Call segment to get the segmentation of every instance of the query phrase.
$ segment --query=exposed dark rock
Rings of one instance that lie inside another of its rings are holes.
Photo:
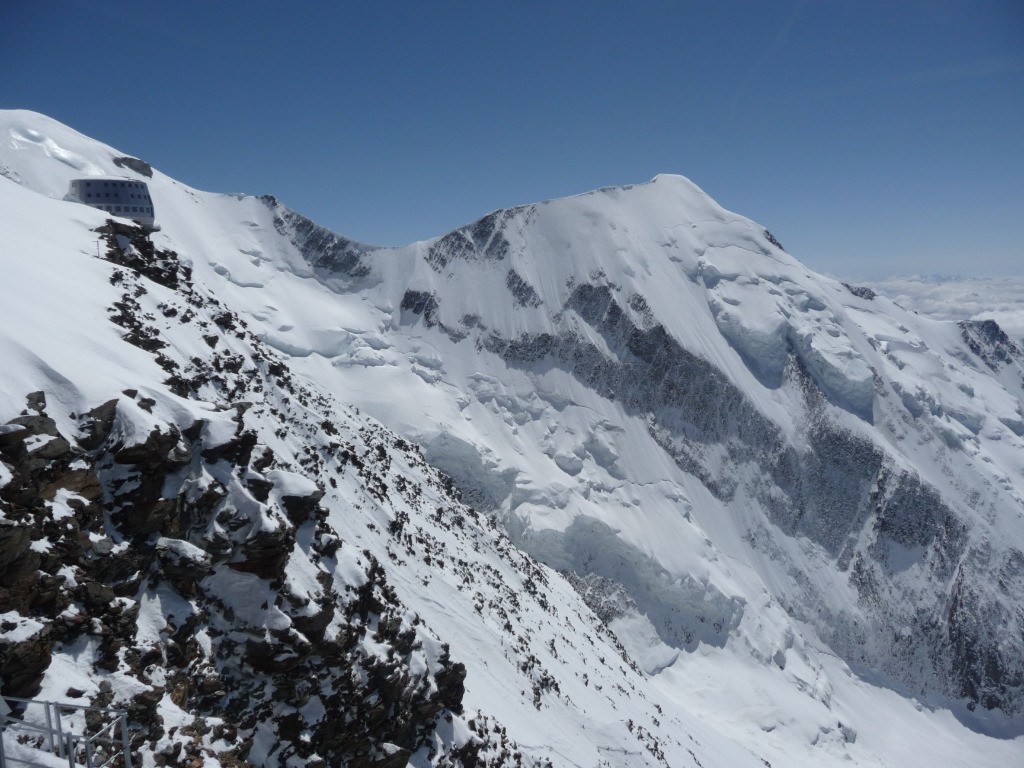
[[[437,271],[441,271],[453,260],[483,260],[498,261],[503,260],[509,255],[510,245],[504,234],[504,227],[511,218],[523,209],[515,208],[495,211],[466,227],[447,234],[431,246],[425,259],[429,265]]]
[[[259,531],[254,535],[249,536],[241,546],[240,559],[231,561],[227,565],[236,570],[252,573],[262,578],[273,580],[281,578],[294,541],[294,530],[290,527],[284,527],[271,531]]]
[[[274,637],[262,640],[246,640],[244,661],[258,671],[277,674],[287,673],[295,669],[307,659],[311,651],[311,645],[295,633],[275,633]]]
[[[457,713],[462,713],[462,702],[465,692],[465,687],[464,683],[467,672],[465,665],[461,663],[452,663],[446,655],[442,660],[444,667],[437,677],[438,695],[441,705]]]
[[[513,269],[509,269],[506,278],[506,285],[512,294],[514,303],[518,306],[523,307],[538,307],[543,303],[535,289],[517,272]]]
[[[119,448],[114,451],[113,459],[118,463],[140,465],[144,467],[154,467],[159,466],[168,460],[171,451],[178,443],[181,436],[177,429],[172,428],[166,432],[155,428],[143,442]]]
[[[961,336],[970,349],[992,370],[997,373],[1006,366],[1015,363],[1024,368],[1024,350],[1005,333],[993,319],[979,321],[969,320],[959,321],[958,326],[961,331]]]
[[[113,157],[113,163],[119,167],[127,168],[135,172],[148,178],[152,178],[153,172],[152,167],[146,162],[134,157],[127,156]]]
[[[96,229],[107,246],[105,258],[112,263],[128,268],[157,283],[173,289],[190,284],[191,278],[191,269],[180,263],[176,252],[168,250],[157,250],[150,239],[150,230],[140,225],[128,224],[109,218],[104,225]],[[123,323],[128,324],[133,319],[130,315],[123,318]]]
[[[440,323],[437,312],[438,304],[434,295],[429,293],[410,289],[405,292],[400,307],[402,311],[409,311],[416,315],[421,315],[428,327],[434,327]]]
[[[184,541],[162,537],[157,541],[156,548],[157,561],[164,576],[182,595],[190,597],[197,595],[199,582],[213,571],[212,559],[207,553]]]
[[[31,698],[37,694],[44,673],[50,662],[53,644],[52,631],[45,627],[25,640],[0,643],[0,685],[6,696],[18,698]]]
[[[246,478],[245,482],[248,489],[257,500],[264,503],[268,501],[270,493],[274,487],[272,482],[256,475],[253,475]]]
[[[41,436],[43,435],[56,438],[60,436],[55,421],[41,412],[39,413],[29,414],[16,417],[9,422],[10,425],[19,425],[24,427],[33,435]],[[46,456],[43,458],[54,458],[51,456]]]
[[[19,524],[12,521],[0,519],[0,584],[6,584],[9,579],[9,572],[14,564],[21,560],[30,552],[31,537],[32,529],[27,525]]]
[[[15,423],[0,425],[0,451],[8,452],[12,451],[17,447],[31,434],[25,426]]]
[[[273,196],[265,195],[260,198],[274,213],[274,225],[278,232],[289,238],[310,265],[336,275],[357,279],[366,277],[371,272],[366,260],[376,249],[370,246],[346,239],[282,205]]]
[[[244,466],[248,464],[252,453],[258,442],[258,437],[256,433],[250,430],[243,430],[227,442],[203,448],[202,455],[205,460],[212,463],[223,459],[237,466]]]
[[[330,623],[335,614],[335,608],[333,604],[325,599],[320,603],[316,612],[308,614],[291,615],[291,619],[297,630],[315,643],[321,642],[327,627]]]
[[[774,236],[769,230],[765,229],[763,233],[766,239],[773,245],[781,250],[786,251],[782,245]]]
[[[45,411],[46,405],[46,394],[42,391],[37,391],[26,394],[26,400],[28,411],[37,411],[41,413]]]
[[[873,300],[878,296],[870,287],[853,285],[846,283],[842,284],[848,289],[850,293],[859,298],[869,300]]]
[[[427,327],[437,327],[453,341],[458,342],[466,337],[466,332],[461,329],[452,328],[441,322],[439,314],[439,305],[435,296],[427,292],[410,289],[403,296],[401,307],[402,311],[422,316]]]
[[[290,495],[281,497],[281,503],[285,508],[288,518],[293,524],[298,525],[317,515],[319,503],[325,492],[320,488],[306,496],[296,496]]]
[[[978,565],[987,557],[987,553],[973,553],[960,564],[949,598],[947,636],[956,662],[950,671],[958,681],[960,689],[956,693],[988,709],[1007,708],[1007,702],[1018,700],[1024,690],[1024,662],[1019,655],[1011,656],[987,628],[1014,621],[1012,602],[1019,594],[1017,590],[1024,582],[1024,555],[1013,551],[1004,562],[999,579],[999,593],[993,601],[992,595],[978,588]]]
[[[94,581],[87,581],[80,585],[76,596],[83,601],[87,609],[92,613],[103,613],[108,606],[113,602],[115,596],[113,589],[106,585],[98,583]]]

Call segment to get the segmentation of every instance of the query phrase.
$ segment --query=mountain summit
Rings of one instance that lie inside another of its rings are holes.
[[[938,322],[806,269],[764,228],[723,208],[679,175],[496,212],[438,238],[392,249],[358,243],[321,227],[272,197],[202,193],[40,114],[0,111],[0,303],[5,317],[0,339],[0,677],[5,695],[127,709],[136,752],[147,764],[302,765],[987,765],[1020,761],[1024,740],[1024,351],[992,322]],[[63,199],[72,178],[145,179],[161,232]]]

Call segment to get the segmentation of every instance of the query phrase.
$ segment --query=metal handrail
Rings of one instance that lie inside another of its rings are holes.
[[[10,697],[2,697],[7,701],[26,705],[23,710],[31,706],[42,706],[46,724],[23,720],[25,711],[18,718],[5,711],[0,720],[4,731],[8,726],[43,734],[46,751],[60,757],[67,757],[69,768],[82,765],[79,761],[79,751],[84,751],[85,767],[90,768],[103,768],[111,764],[120,754],[123,758],[125,768],[132,768],[131,752],[126,712],[120,709]],[[111,721],[99,726],[94,734],[65,732],[62,713],[70,714],[75,712],[92,713],[101,713],[112,717]],[[7,757],[0,736],[0,768],[6,768],[8,761],[30,765],[34,763],[20,758]],[[120,738],[115,732],[120,725]],[[44,744],[37,747],[43,749]]]

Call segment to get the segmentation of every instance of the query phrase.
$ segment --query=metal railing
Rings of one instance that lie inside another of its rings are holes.
[[[40,765],[32,760],[5,755],[4,741],[13,736],[13,742],[66,759],[69,767],[105,768],[109,766],[120,768],[132,768],[131,752],[126,712],[118,709],[8,697],[3,697],[7,703],[14,704],[22,711],[18,715],[1,705],[0,730],[0,768],[7,768],[9,764]]]

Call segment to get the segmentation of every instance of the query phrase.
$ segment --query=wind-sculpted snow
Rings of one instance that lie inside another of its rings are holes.
[[[821,390],[832,402],[869,422],[873,421],[872,406],[874,394],[873,372],[852,342],[837,314],[812,293],[771,267],[751,275],[739,267],[720,263],[703,267],[701,278],[708,290],[709,304],[719,330],[763,384],[769,387],[781,386],[784,369],[791,354],[795,354]]]
[[[121,154],[36,114],[0,112],[0,193],[5,235],[0,304],[11,319],[0,336],[0,571],[0,668],[5,690],[129,708],[143,763],[451,765],[1014,765],[1022,755],[1024,399],[1020,355],[994,326],[935,322],[805,270],[762,226],[724,210],[686,179],[670,177],[492,213],[446,236],[396,249],[361,245],[322,228],[271,198],[200,193],[149,168],[163,228],[156,236],[60,198],[75,175],[144,173]]]

